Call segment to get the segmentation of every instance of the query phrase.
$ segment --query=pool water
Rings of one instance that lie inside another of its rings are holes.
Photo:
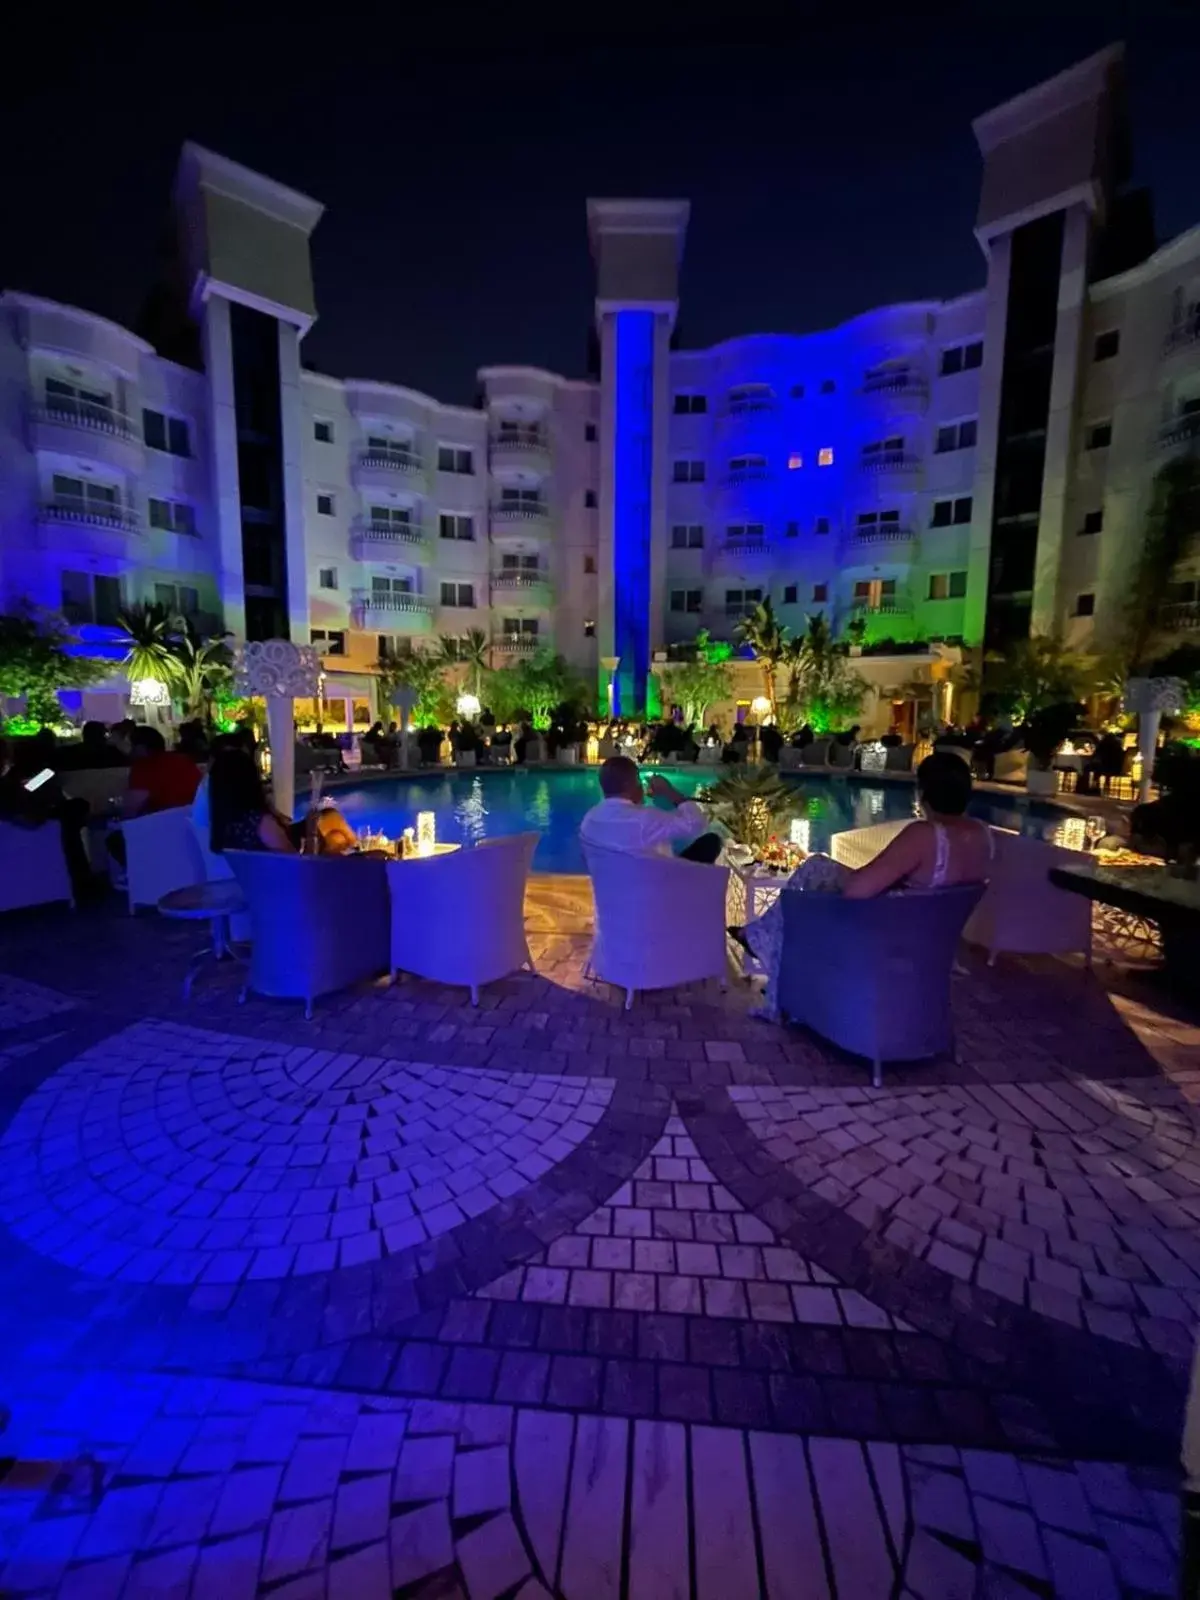
[[[585,870],[578,834],[583,815],[600,797],[595,768],[546,770],[514,768],[478,773],[435,773],[335,788],[329,793],[354,831],[367,827],[397,838],[406,827],[415,827],[418,811],[434,811],[438,840],[473,844],[480,839],[533,830],[542,834],[534,858],[535,871],[578,873]],[[828,850],[831,835],[846,829],[913,817],[916,791],[910,784],[878,783],[807,773],[795,781],[805,795],[811,850]],[[977,795],[970,812],[992,823],[1039,836],[1050,832],[1063,814],[1051,806],[1032,803],[1026,798]],[[712,773],[670,770],[670,781],[689,796],[714,781]]]

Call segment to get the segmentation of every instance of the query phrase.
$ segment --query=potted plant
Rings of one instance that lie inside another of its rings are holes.
[[[697,795],[697,799],[708,809],[713,818],[723,824],[732,839],[752,851],[756,857],[761,854],[770,837],[802,810],[804,802],[803,791],[780,777],[775,767],[764,765],[750,766],[731,772]]]
[[[858,657],[862,656],[867,632],[867,624],[865,619],[861,617],[855,617],[847,625],[845,632],[848,645],[848,654],[853,657]]]
[[[1056,793],[1057,781],[1053,768],[1053,760],[1073,727],[1077,726],[1081,710],[1077,703],[1063,702],[1044,707],[1032,715],[1025,727],[1023,742],[1029,757],[1026,785],[1029,794],[1052,797]]]

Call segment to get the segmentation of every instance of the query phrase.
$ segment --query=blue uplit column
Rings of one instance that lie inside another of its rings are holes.
[[[627,717],[645,708],[650,656],[650,575],[651,567],[655,314],[646,310],[622,310],[614,316],[613,349],[615,358],[613,436],[613,653],[620,658],[614,693],[614,714]]]

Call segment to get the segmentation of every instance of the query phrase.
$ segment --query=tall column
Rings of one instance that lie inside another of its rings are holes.
[[[235,401],[229,301],[215,296],[203,304],[202,335],[210,410],[211,473],[218,521],[219,573],[218,579],[224,626],[240,639],[245,637],[245,600]]]
[[[301,390],[300,335],[296,327],[281,321],[278,328],[279,346],[279,375],[286,556],[286,603],[291,639],[299,644],[309,640],[308,575],[305,547],[305,508],[303,463],[304,413]]]
[[[686,202],[670,200],[592,200],[588,202],[589,227],[597,270],[596,313],[601,345],[601,410],[599,658],[620,658],[613,684],[613,713],[626,716],[645,710],[652,652],[662,638],[665,564],[670,337],[678,307],[677,278],[689,208]]]

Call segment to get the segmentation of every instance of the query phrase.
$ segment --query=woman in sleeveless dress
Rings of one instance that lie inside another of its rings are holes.
[[[965,815],[972,788],[970,768],[959,757],[942,750],[927,757],[917,769],[917,785],[924,817],[908,825],[869,863],[856,871],[820,854],[810,856],[784,884],[782,893],[797,891],[838,893],[849,899],[865,899],[892,892],[988,881],[995,841],[988,825]],[[765,913],[745,927],[743,938],[768,975],[763,1011],[769,1018],[778,1016],[776,989],[782,949],[783,914],[782,894]]]

